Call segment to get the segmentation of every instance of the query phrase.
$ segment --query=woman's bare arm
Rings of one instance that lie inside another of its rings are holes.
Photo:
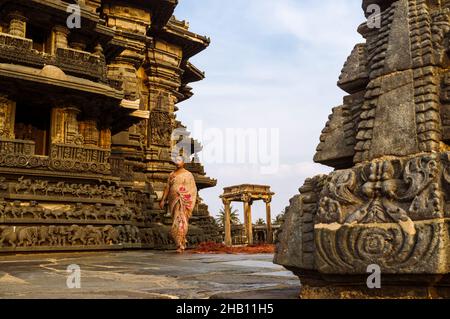
[[[164,190],[163,195],[160,202],[160,208],[163,209],[164,209],[169,192],[169,181],[168,181]],[[170,180],[170,177],[169,178]]]

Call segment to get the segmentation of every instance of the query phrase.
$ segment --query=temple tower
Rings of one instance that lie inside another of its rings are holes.
[[[203,74],[188,62],[189,58],[206,48],[210,40],[190,32],[186,23],[176,20],[173,14],[177,2],[173,0],[136,1],[92,0],[79,1],[80,27],[72,27],[67,23],[69,3],[62,1],[0,0],[0,252],[21,251],[84,250],[138,248],[172,248],[169,230],[170,219],[155,207],[163,183],[172,167],[170,163],[171,133],[177,125],[175,118],[176,104],[192,95],[186,83],[203,79]],[[192,227],[196,234],[190,234],[189,240],[193,243],[216,239],[208,213],[199,227]],[[216,181],[205,176],[205,172],[200,170],[196,175],[200,188],[214,186]]]
[[[448,95],[450,10],[448,1],[403,0],[379,1],[363,1],[363,9],[366,13],[369,5],[378,5],[381,13],[379,28],[365,22],[357,29],[367,41],[356,45],[344,66],[338,84],[347,94],[342,105],[334,108],[321,137],[314,161],[336,168],[333,173],[308,179],[288,207],[283,231],[279,237],[275,261],[294,271],[302,281],[302,296],[306,298],[325,297],[339,298],[344,296],[367,297],[405,297],[408,293],[415,297],[448,296],[448,290],[444,287],[450,267],[448,201],[450,193],[448,173],[449,165]],[[374,266],[381,271],[382,289],[369,289],[366,283],[368,273]],[[409,287],[407,293],[402,288],[403,284]]]

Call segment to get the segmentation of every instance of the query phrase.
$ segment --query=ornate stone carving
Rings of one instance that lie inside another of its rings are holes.
[[[35,200],[28,203],[19,201],[12,203],[7,203],[5,202],[0,205],[0,217],[4,222],[11,223],[34,223],[38,222],[46,224],[50,223],[59,224],[66,224],[70,223],[85,224],[89,223],[102,224],[128,224],[133,220],[139,219],[144,221],[141,211],[133,210],[123,204],[109,205],[104,206],[98,202],[96,205],[78,203],[71,205],[56,206],[51,208],[46,208],[46,206],[38,204]]]
[[[90,225],[84,226],[75,225],[61,226],[49,225],[51,226],[0,226],[0,250],[5,249],[13,249],[31,247],[37,248],[41,247],[44,248],[63,249],[67,246],[81,246],[89,248],[91,246],[103,246],[116,245],[120,243],[140,243],[137,227],[128,225],[116,227],[109,225],[98,227]]]
[[[33,40],[4,33],[0,33],[0,59],[6,61],[20,64],[24,63],[40,69],[47,65],[53,65],[58,67],[69,74],[76,74],[89,79],[97,80],[103,82],[107,82],[106,63],[105,58],[96,54],[73,49],[66,47],[60,47],[55,49],[54,54],[50,55],[33,49]],[[113,82],[118,80],[112,80]]]
[[[171,144],[172,124],[172,120],[170,114],[166,112],[153,111],[150,115],[150,143],[155,145],[162,146],[170,146]]]
[[[79,127],[79,131],[83,138],[85,145],[94,146],[99,146],[100,133],[98,129],[97,128],[97,122],[94,120],[88,120],[84,121],[81,121],[78,123]]]
[[[18,11],[14,11],[8,14],[8,16],[9,24],[10,22],[9,28],[9,32],[11,35],[24,38],[26,34],[26,24],[27,20],[25,16],[22,12]]]
[[[15,138],[14,134],[15,112],[15,103],[4,96],[0,96],[0,138],[13,139]]]
[[[98,148],[79,146],[74,146],[65,144],[57,145],[52,145],[49,157],[38,156],[32,155],[28,155],[33,148],[33,143],[21,143],[17,141],[6,143],[0,141],[0,146],[5,145],[5,148],[0,147],[0,167],[36,168],[44,168],[58,171],[81,172],[88,172],[100,174],[110,174],[110,165],[109,161],[110,151]],[[6,151],[14,149],[16,153]]]
[[[444,222],[434,221],[423,221],[414,223],[416,229],[415,233],[408,232],[397,223],[378,223],[370,225],[354,225],[346,224],[339,227],[333,228],[323,224],[315,227],[315,241],[317,269],[321,272],[327,274],[345,274],[364,273],[369,265],[374,264],[379,265],[385,274],[410,273],[445,273],[447,268],[444,264],[440,262],[439,247],[446,243],[446,238],[448,225]]]
[[[440,275],[446,275],[450,269],[447,249],[449,242],[448,198],[450,190],[449,168],[450,115],[448,65],[450,21],[448,1],[434,2],[419,0],[395,0],[391,1],[363,1],[364,10],[370,4],[381,4],[380,28],[372,28],[366,22],[357,29],[367,41],[355,47],[344,67],[338,85],[349,94],[344,99],[344,105],[334,109],[322,134],[315,160],[337,169],[322,179],[318,177],[307,181],[299,196],[294,197],[286,215],[285,224],[279,238],[275,261],[296,272],[301,279],[306,296],[312,292],[326,296],[352,295],[363,296],[382,296],[386,290],[378,294],[365,289],[365,283],[359,281],[358,275],[365,275],[370,264],[380,265],[384,278],[383,286],[395,296],[404,296],[398,282],[407,282],[415,287],[438,286],[437,290],[447,289]],[[333,289],[326,290],[315,285],[326,286],[332,281]]]

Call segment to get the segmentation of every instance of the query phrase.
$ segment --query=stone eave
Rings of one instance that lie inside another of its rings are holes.
[[[211,188],[217,186],[217,180],[206,176],[204,176],[194,173],[194,178],[198,188],[201,189]]]
[[[182,95],[183,96],[178,99],[178,103],[180,103],[187,100],[191,98],[194,94],[192,91],[192,87],[186,85],[182,85],[179,89],[179,91]]]
[[[270,186],[268,185],[251,184],[238,184],[240,185],[229,186],[224,188],[224,190],[229,189],[236,188],[240,188],[255,187],[266,188],[270,188]]]
[[[141,105],[141,100],[132,101],[123,99],[120,102],[120,107],[118,111],[113,114],[114,120],[111,124],[111,130],[113,134],[126,130],[131,126],[138,123],[143,120],[149,119],[150,115],[149,111],[139,109]]]
[[[141,121],[148,118],[147,113],[139,111],[131,111],[127,109],[121,107],[117,113],[113,114],[114,119],[111,125],[111,131],[113,135],[128,129],[130,127],[135,124],[137,124]]]
[[[121,107],[130,111],[129,116],[134,117],[141,119],[149,119],[150,115],[150,111],[142,110],[140,110],[141,101],[140,100],[132,101],[124,99],[123,99],[120,104]]]
[[[155,31],[160,29],[165,26],[174,13],[175,8],[178,4],[178,0],[122,0],[121,2],[127,3],[135,7],[137,7],[151,11],[152,21],[151,29]],[[107,0],[110,2],[113,0]]]
[[[270,190],[270,186],[266,185],[248,184],[240,184],[242,185],[237,185],[224,188],[224,193],[220,197],[220,198],[234,201],[239,200],[242,194],[247,194],[253,199],[260,199],[261,196],[266,196],[271,197],[276,194]]]
[[[179,45],[183,51],[183,58],[186,60],[206,49],[210,43],[210,39],[204,36],[199,35],[188,30],[186,26],[180,24],[180,21],[174,20],[176,19],[171,19],[166,26],[165,26],[158,32],[149,34],[157,39],[161,39],[166,41],[172,43]]]
[[[43,75],[41,70],[35,68],[19,65],[0,63],[0,77],[3,78],[15,79],[28,82],[38,83],[50,87],[56,87],[68,89],[74,91],[78,91],[108,97],[120,101],[123,97],[123,92],[116,90],[105,84],[99,83],[69,75],[63,75],[66,77],[60,79]]]
[[[142,110],[137,110],[130,113],[130,116],[141,119],[149,119],[150,117],[150,111]]]
[[[106,112],[111,122],[111,129],[113,134],[126,129],[130,126],[137,123],[143,119],[148,118],[148,114],[144,111],[137,110],[133,107],[125,107],[121,104],[123,101],[123,91],[116,90],[104,84],[63,74],[52,76],[42,75],[42,70],[20,65],[6,64],[0,64],[0,84],[4,92],[17,100],[38,100],[42,93],[48,91],[53,93],[46,103],[72,103],[88,112]]]
[[[201,71],[190,62],[188,61],[184,67],[183,68],[184,72],[182,78],[182,83],[184,84],[196,82],[203,80],[205,77],[205,72]]]

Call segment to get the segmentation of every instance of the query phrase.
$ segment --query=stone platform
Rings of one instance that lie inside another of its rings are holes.
[[[39,254],[20,254],[0,256],[0,298],[122,298],[182,298],[195,299],[199,298],[238,299],[256,298],[261,299],[282,299],[297,298],[299,283],[298,278],[282,267],[272,264],[273,255],[233,255],[187,254],[181,255],[171,252],[140,251],[110,252],[90,252]],[[67,267],[73,263],[81,267],[81,289],[68,289],[66,283],[68,274]]]

